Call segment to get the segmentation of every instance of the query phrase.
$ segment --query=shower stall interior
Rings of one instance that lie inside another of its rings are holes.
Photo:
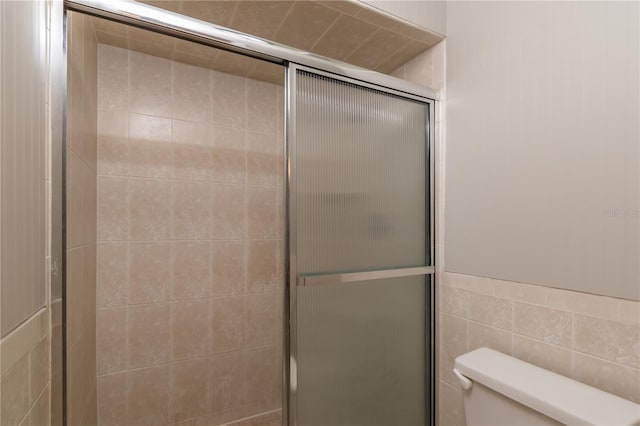
[[[430,90],[136,2],[68,1],[66,15],[67,92],[64,153],[65,283],[63,306],[63,397],[53,424],[82,425],[220,425],[251,419],[252,424],[329,425],[420,425],[434,422],[433,163],[434,93]]]

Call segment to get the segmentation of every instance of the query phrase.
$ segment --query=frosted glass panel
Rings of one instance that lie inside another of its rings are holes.
[[[295,301],[293,314],[297,345],[292,353],[295,366],[295,407],[297,424],[303,426],[409,426],[426,424],[430,418],[429,369],[431,362],[428,349],[430,277],[422,275],[381,279],[385,270],[430,265],[429,208],[428,105],[373,89],[297,70],[295,92],[295,230],[296,253],[291,259],[298,275],[324,275],[325,285],[298,285],[292,293]],[[349,274],[364,281],[351,282],[336,272],[375,271],[368,274]]]
[[[298,287],[298,424],[306,426],[350,426],[369,425],[408,426],[425,424],[425,361],[425,276],[416,276],[386,280],[365,281],[354,283],[304,287]]]
[[[389,94],[321,76],[300,71],[297,76],[296,111],[297,217],[298,273],[377,269],[425,265],[428,260],[426,233],[429,227],[426,215],[428,179],[426,134],[428,105]]]

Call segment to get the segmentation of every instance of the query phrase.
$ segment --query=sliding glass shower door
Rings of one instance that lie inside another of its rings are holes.
[[[371,425],[407,426],[429,424],[431,416],[431,309],[432,237],[431,226],[429,132],[431,105],[427,100],[300,67],[290,67],[289,72],[289,288],[290,292],[289,423],[306,426]]]

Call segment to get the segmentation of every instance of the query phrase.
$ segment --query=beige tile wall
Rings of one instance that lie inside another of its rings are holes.
[[[390,73],[393,76],[441,91],[442,96],[445,86],[445,55],[446,41],[442,40],[432,47],[408,61]]]
[[[29,319],[3,338],[0,344],[0,385],[2,389],[0,396],[0,423],[4,426],[41,426],[50,424],[50,342],[49,309],[44,307]]]
[[[282,273],[283,87],[106,45],[100,45],[98,67],[98,297],[98,374],[99,424],[106,425],[220,424],[281,408]]]
[[[640,404],[640,302],[466,275],[444,272],[439,285],[440,294],[439,333],[440,338],[439,367],[440,425],[463,425],[462,396],[459,384],[451,371],[455,357],[482,346],[489,347]]]
[[[91,19],[80,14],[69,13],[68,75],[67,154],[66,160],[67,172],[67,278],[66,298],[67,324],[66,330],[67,342],[67,404],[69,425],[96,425],[96,395],[97,385],[96,362],[96,260],[97,156],[97,41]]]

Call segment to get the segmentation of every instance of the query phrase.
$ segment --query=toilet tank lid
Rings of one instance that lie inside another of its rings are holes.
[[[640,405],[512,357],[488,348],[481,348],[455,358],[455,368],[465,376],[559,422],[569,425],[581,424],[598,425],[640,425]]]

